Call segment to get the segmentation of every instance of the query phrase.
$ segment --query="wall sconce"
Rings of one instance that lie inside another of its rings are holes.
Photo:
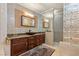
[[[25,13],[26,16],[34,17],[34,15],[30,13],[26,12]]]

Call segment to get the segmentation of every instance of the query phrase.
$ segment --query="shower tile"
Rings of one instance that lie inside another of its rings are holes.
[[[72,38],[76,39],[74,38],[79,38],[79,4],[75,4],[71,3],[73,4],[65,4],[64,7],[64,13],[63,26],[63,34],[64,38],[63,36],[64,40],[74,39]],[[67,39],[67,37],[68,37],[68,38]]]

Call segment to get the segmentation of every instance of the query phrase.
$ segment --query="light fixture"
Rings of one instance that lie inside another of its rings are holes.
[[[26,16],[34,17],[34,15],[30,13],[26,12],[25,13]]]

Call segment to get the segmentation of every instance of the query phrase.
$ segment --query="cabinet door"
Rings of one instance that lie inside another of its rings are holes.
[[[26,46],[27,48],[26,43],[22,42],[21,43],[12,45],[12,55],[18,55],[26,51],[27,51],[27,50]]]
[[[28,38],[26,37],[22,37],[24,38],[16,38],[11,40],[11,44],[16,44],[22,42],[26,42]]]
[[[40,34],[42,35],[36,35],[36,44],[39,45],[45,42],[45,34]]]
[[[28,42],[27,38],[16,38],[18,39],[13,39],[11,42],[11,54],[12,56],[17,55],[19,55],[24,52],[28,50]]]
[[[36,36],[33,36],[29,37],[29,49],[31,49],[35,47],[36,45],[35,40],[36,42],[35,37]]]
[[[41,44],[41,38],[42,40],[41,35],[37,35],[36,38],[36,44],[39,45]]]

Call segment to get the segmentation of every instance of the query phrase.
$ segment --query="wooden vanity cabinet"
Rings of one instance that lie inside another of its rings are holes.
[[[20,38],[11,39],[11,56],[16,56],[21,54],[39,45],[40,45],[45,42],[45,32],[44,34],[40,34],[28,37],[24,37]]]
[[[20,38],[12,39],[11,42],[11,55],[13,56],[18,55],[28,50],[28,37],[23,37],[25,38]]]

